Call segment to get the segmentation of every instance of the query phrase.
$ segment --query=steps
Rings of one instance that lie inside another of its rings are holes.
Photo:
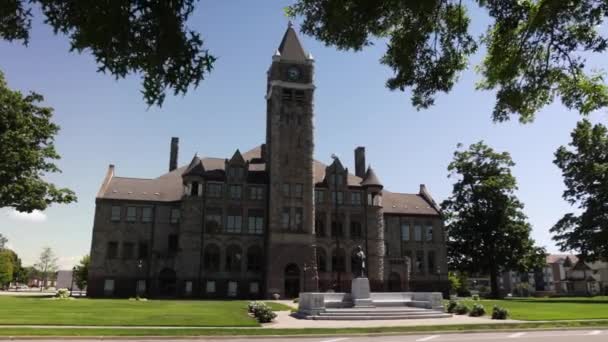
[[[447,318],[452,316],[451,314],[447,314],[439,311],[419,308],[405,307],[383,307],[381,308],[350,308],[340,309],[336,308],[330,309],[329,308],[317,315],[309,317],[310,319],[317,320],[386,320],[409,319],[420,319],[443,318]]]

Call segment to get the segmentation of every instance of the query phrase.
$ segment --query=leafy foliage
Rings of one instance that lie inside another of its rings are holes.
[[[70,291],[66,288],[61,288],[56,291],[55,297],[61,299],[65,299],[70,298]]]
[[[492,285],[492,297],[498,297],[498,275],[501,270],[511,269],[526,270],[538,267],[544,263],[545,254],[543,249],[534,246],[534,242],[530,237],[531,228],[523,211],[523,205],[517,198],[514,193],[517,188],[515,178],[511,173],[511,169],[515,164],[507,152],[500,153],[496,152],[481,141],[470,146],[468,150],[457,150],[454,154],[454,158],[447,168],[451,177],[457,177],[451,196],[442,203],[443,214],[445,215],[448,238],[448,261],[453,269],[470,273],[489,273]]]
[[[0,250],[0,288],[7,287],[13,279],[13,271],[14,273],[13,265],[13,261],[11,253],[7,250]]]
[[[478,303],[475,304],[474,303],[469,313],[469,316],[476,317],[484,316],[485,314],[485,309],[483,305]]]
[[[277,315],[272,310],[269,306],[262,302],[253,301],[248,303],[248,311],[261,323],[267,323],[272,321]]]
[[[72,51],[82,52],[89,51],[95,58],[101,72],[108,72],[117,78],[123,78],[130,74],[141,74],[143,81],[143,96],[148,105],[162,105],[167,88],[173,90],[174,94],[185,94],[190,86],[197,86],[211,70],[216,59],[203,48],[203,41],[199,33],[189,30],[186,24],[195,7],[196,0],[125,0],[121,1],[105,0],[85,0],[73,1],[51,0],[6,0],[0,6],[0,37],[10,41],[20,41],[27,44],[31,27],[32,12],[27,3],[39,5],[47,23],[58,33],[68,36]]]
[[[485,57],[479,68],[482,77],[478,89],[496,90],[496,102],[493,114],[494,121],[504,121],[517,114],[521,122],[530,122],[537,111],[559,96],[563,104],[584,114],[608,105],[608,88],[604,83],[603,74],[587,72],[585,55],[605,52],[608,42],[599,29],[608,15],[608,3],[602,0],[546,1],[480,0],[467,2],[459,0],[380,0],[376,1],[358,0],[299,0],[287,9],[287,15],[303,17],[302,31],[329,45],[345,50],[359,50],[378,41],[387,41],[387,51],[380,61],[393,69],[395,75],[386,82],[390,90],[412,88],[412,102],[419,109],[433,105],[435,93],[450,91],[461,72],[467,68],[468,59],[481,44],[487,48]],[[492,21],[485,35],[476,40],[472,36],[468,12],[475,7],[485,10]]]
[[[608,196],[608,129],[602,124],[593,125],[587,120],[580,121],[571,135],[570,149],[564,146],[560,147],[555,154],[554,162],[562,171],[566,188],[562,197],[580,210],[580,214],[568,213],[556,223],[551,232],[555,234],[553,238],[563,251],[575,250],[586,260],[591,261],[608,258]]]
[[[453,313],[455,313],[457,315],[463,315],[468,313],[470,309],[469,308],[465,303],[459,302],[454,308]]]
[[[508,318],[509,316],[509,311],[506,309],[499,306],[494,306],[492,312],[492,319],[500,320],[504,320]]]
[[[14,207],[17,211],[28,212],[35,210],[43,210],[52,203],[70,203],[76,200],[74,193],[68,189],[60,189],[42,179],[45,174],[60,172],[58,168],[52,161],[60,158],[54,147],[54,137],[59,130],[58,126],[51,122],[52,108],[37,106],[44,99],[41,95],[34,93],[24,96],[19,91],[10,91],[0,71],[0,207]]]
[[[57,263],[57,259],[54,253],[50,247],[44,247],[39,257],[38,262],[34,266],[42,277],[43,283],[42,287],[46,286],[47,281],[52,274],[56,272],[58,268]]]
[[[4,237],[0,232],[0,249],[4,249],[6,244],[7,244],[8,240],[6,237]]]
[[[445,307],[447,313],[454,313],[454,311],[456,307],[458,304],[458,302],[454,300],[450,300],[446,305],[446,309]]]
[[[79,289],[85,289],[87,285],[88,273],[89,268],[90,264],[90,255],[85,255],[79,262],[79,264],[75,267],[74,272],[74,280],[77,285]]]

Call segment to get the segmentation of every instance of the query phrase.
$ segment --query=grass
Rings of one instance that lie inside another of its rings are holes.
[[[197,337],[202,336],[263,336],[332,335],[382,334],[409,334],[429,332],[459,332],[506,331],[536,329],[565,329],[588,328],[608,328],[608,321],[573,321],[569,322],[532,322],[528,323],[456,325],[432,326],[382,327],[356,328],[275,329],[255,328],[248,328],[236,329],[232,328],[168,329],[162,329],[146,328],[142,329],[128,328],[121,329],[101,328],[88,329],[80,328],[47,328],[43,329],[37,328],[0,328],[0,336],[93,336],[97,337],[120,336],[135,336],[139,337],[152,336],[176,337],[183,336]]]
[[[223,327],[259,327],[258,322],[247,314],[247,301],[202,301],[168,300],[131,301],[123,299],[92,299],[58,300],[36,297],[22,297],[0,296],[0,325],[72,325],[81,326],[85,325],[106,326],[166,326]],[[290,307],[276,303],[268,303],[274,311],[290,310]]]
[[[595,319],[608,319],[608,296],[600,297],[572,297],[550,298],[515,298],[500,300],[485,300],[475,301],[468,299],[462,301],[470,306],[475,303],[479,303],[485,306],[487,314],[491,314],[492,308],[495,304],[509,310],[511,319],[533,321],[538,321]]]

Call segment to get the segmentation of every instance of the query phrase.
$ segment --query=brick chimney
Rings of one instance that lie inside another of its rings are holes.
[[[176,169],[177,168],[178,160],[179,139],[178,137],[172,137],[171,140],[170,153],[169,170],[170,172]]]
[[[355,149],[355,175],[361,178],[365,178],[366,168],[365,147],[360,146]]]

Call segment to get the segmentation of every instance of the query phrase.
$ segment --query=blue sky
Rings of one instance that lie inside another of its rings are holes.
[[[180,136],[180,165],[188,163],[194,153],[207,156],[228,157],[238,148],[246,150],[263,142],[265,135],[265,74],[286,27],[283,7],[289,1],[233,1],[201,1],[189,22],[190,27],[202,33],[207,48],[219,58],[211,75],[196,89],[190,91],[186,96],[168,97],[162,108],[147,108],[140,95],[140,80],[136,75],[117,81],[111,76],[97,73],[94,59],[87,52],[81,55],[70,53],[67,39],[56,35],[36,16],[29,47],[0,41],[0,68],[4,73],[10,87],[24,91],[33,90],[45,95],[45,104],[55,108],[54,121],[62,127],[55,144],[62,157],[58,164],[64,173],[47,177],[52,181],[76,191],[80,201],[70,205],[54,205],[43,213],[21,215],[8,209],[0,209],[0,230],[27,265],[33,263],[44,245],[55,249],[62,267],[70,267],[89,251],[96,194],[109,163],[115,164],[117,176],[152,178],[167,171],[170,136]],[[389,91],[383,85],[392,72],[378,62],[386,46],[381,42],[359,53],[341,52],[300,34],[304,47],[316,58],[315,130],[316,158],[327,163],[332,153],[339,155],[344,164],[353,171],[353,149],[360,145],[367,148],[367,158],[387,188],[397,192],[417,192],[420,183],[425,183],[438,202],[445,199],[453,188],[446,169],[458,142],[468,145],[483,139],[495,149],[509,151],[517,165],[513,170],[520,187],[518,194],[533,225],[533,237],[550,251],[557,252],[548,230],[571,207],[560,197],[564,188],[560,172],[552,163],[554,150],[569,141],[569,134],[581,116],[556,103],[542,110],[533,124],[521,125],[516,120],[500,124],[492,124],[493,93],[473,90],[479,75],[472,71],[465,72],[451,94],[440,94],[433,108],[418,112],[410,105],[409,94]],[[474,11],[473,30],[477,33],[484,31],[487,21],[481,12]],[[608,115],[603,111],[590,116],[594,122],[608,123]],[[608,63],[597,58],[591,63],[598,68],[606,68]],[[471,62],[474,66],[480,59],[479,54]]]

